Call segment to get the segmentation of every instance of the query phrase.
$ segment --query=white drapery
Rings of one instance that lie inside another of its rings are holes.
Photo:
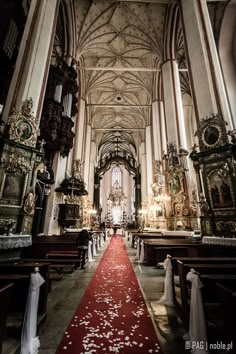
[[[141,241],[140,251],[139,262],[140,263],[144,263],[144,241]]]
[[[174,295],[173,282],[172,267],[171,258],[173,258],[169,255],[167,255],[165,260],[164,263],[164,269],[166,269],[165,279],[164,284],[164,293],[160,300],[157,302],[168,306],[174,306]]]
[[[36,337],[37,325],[37,318],[38,304],[40,287],[45,281],[41,275],[40,275],[38,267],[35,268],[35,273],[31,274],[31,277],[29,289],[27,301],[23,325],[21,337],[21,354],[37,354],[40,346],[39,338]]]
[[[97,249],[99,252],[101,248],[100,241],[100,235],[99,235],[96,237],[97,241]]]
[[[140,243],[139,245],[140,241],[141,240],[137,239],[136,244],[137,249],[136,250],[136,257],[139,261],[140,251]]]
[[[92,250],[93,242],[91,241],[89,241],[88,250],[88,262],[93,262],[94,261],[92,255]]]
[[[93,244],[93,256],[97,256],[96,247],[96,241],[97,243],[95,236],[93,238],[93,242],[92,240]]]
[[[105,242],[104,239],[105,234],[103,232],[100,234],[101,240],[101,247],[103,247]]]
[[[184,339],[193,343],[202,343],[202,348],[192,348],[191,353],[194,354],[208,354],[207,347],[207,334],[205,317],[202,296],[201,289],[203,285],[199,277],[195,272],[192,268],[185,278],[192,283],[191,290],[190,310],[189,327],[189,332],[184,335]]]

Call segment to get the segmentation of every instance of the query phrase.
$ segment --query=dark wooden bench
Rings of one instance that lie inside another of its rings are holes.
[[[32,245],[24,249],[22,255],[23,258],[45,258],[46,255],[51,252],[58,251],[63,252],[67,251],[71,252],[77,252],[76,241],[76,239],[78,235],[78,233],[73,233],[75,234],[56,236],[38,236],[33,239],[33,241]]]
[[[236,316],[235,318],[236,310],[236,280],[229,280],[223,279],[216,283],[216,288],[218,293],[220,304],[221,312],[221,316],[223,320],[224,324],[223,329],[224,336],[226,343],[230,343],[232,341],[234,347],[236,344]]]
[[[177,261],[178,271],[180,287],[181,297],[181,307],[182,317],[185,325],[188,326],[189,318],[189,293],[188,288],[189,290],[188,284],[186,276],[192,267],[198,273],[202,276],[207,275],[209,276],[204,279],[208,279],[210,275],[223,276],[223,278],[226,274],[229,278],[230,275],[232,279],[236,278],[236,264],[224,264],[212,263],[206,264],[200,263],[190,264],[192,263],[186,264],[178,260]]]
[[[202,245],[201,242],[195,243],[191,241],[193,240],[187,239],[168,239],[166,240],[161,239],[157,240],[144,240],[144,263],[150,266],[156,266],[158,262],[164,261],[166,254],[164,256],[163,246],[167,250],[171,250],[173,255],[175,247],[178,255],[183,256],[199,256],[199,249]],[[159,254],[162,257],[158,258]],[[181,251],[182,248],[182,253]]]
[[[26,262],[34,262],[36,265],[43,262],[47,262],[50,263],[51,268],[54,264],[57,264],[61,266],[62,267],[63,265],[67,266],[71,265],[74,266],[75,270],[80,264],[80,261],[77,256],[77,258],[71,257],[72,258],[56,257],[48,258],[25,258],[21,259],[21,261]]]
[[[23,281],[23,275],[29,278],[31,273],[35,272],[35,263],[29,262],[0,262],[0,277],[9,277],[9,278],[13,277],[21,276]],[[39,302],[38,307],[38,314],[39,322],[45,318],[47,311],[47,300],[49,288],[49,268],[50,264],[47,262],[43,262],[38,264],[41,276],[44,278],[45,282],[40,288]],[[25,286],[21,289],[17,299],[18,303],[22,302],[22,308],[25,303],[25,295],[27,299],[28,289],[26,285],[30,281],[27,279]],[[22,294],[22,297],[19,296]]]
[[[7,319],[8,309],[10,301],[12,289],[14,285],[13,283],[9,283],[0,288],[0,353],[2,353],[2,343],[4,338],[5,332],[6,323]]]
[[[148,240],[155,239],[161,239],[165,240],[170,239],[175,239],[179,240],[183,239],[187,239],[188,238],[184,235],[177,235],[173,234],[169,235],[163,235],[161,231],[159,232],[155,232],[141,233],[135,232],[137,233],[132,233],[132,239],[131,246],[134,247],[136,237],[137,238],[141,240],[145,240],[150,239]]]
[[[171,258],[172,264],[172,270],[174,274],[178,274],[177,269],[177,260],[178,260],[184,263],[193,264],[198,264],[202,263],[206,264],[210,263],[225,264],[232,264],[236,263],[236,257],[181,257],[170,254],[172,255],[172,260]]]

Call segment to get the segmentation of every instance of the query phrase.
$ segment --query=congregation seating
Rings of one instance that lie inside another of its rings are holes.
[[[201,242],[194,242],[189,239],[160,239],[147,239],[143,241],[142,245],[139,243],[137,247],[144,247],[144,263],[150,266],[154,266],[158,264],[158,262],[162,262],[165,258],[166,254],[169,253],[172,255],[198,256],[200,251],[200,247],[202,246]]]
[[[4,337],[6,324],[8,311],[9,304],[12,290],[14,283],[7,283],[9,284],[0,287],[0,353],[2,353],[2,344]]]
[[[177,259],[177,264],[178,270],[179,280],[181,295],[181,304],[182,318],[187,326],[189,319],[189,285],[186,278],[187,273],[193,268],[199,274],[201,279],[204,279],[204,286],[208,288],[208,294],[214,294],[215,290],[213,287],[214,282],[211,280],[224,279],[226,274],[230,279],[236,279],[236,263],[232,263],[228,264],[212,262],[210,263],[201,263],[200,261],[197,263],[191,263],[191,258],[188,263],[184,263]],[[212,279],[211,275],[215,275]],[[207,285],[208,278],[210,279]],[[209,289],[212,289],[211,293]],[[201,276],[205,275],[205,277]]]
[[[20,341],[28,297],[30,286],[31,274],[35,272],[35,262],[26,262],[21,261],[17,262],[0,262],[0,285],[2,289],[10,283],[12,284],[11,291],[8,295],[8,305],[6,300],[0,301],[1,305],[5,311],[1,311],[0,317],[0,321],[4,320],[6,314],[6,318],[4,326],[5,330],[0,334],[2,335],[1,340],[4,340],[9,337],[14,338],[19,345]],[[38,263],[39,272],[45,281],[40,288],[37,317],[37,326],[46,318],[47,310],[47,302],[49,287],[49,264],[45,262]]]
[[[174,232],[170,231],[169,233],[165,233],[164,231],[158,231],[154,232],[133,232],[131,233],[132,237],[131,246],[134,247],[137,240],[157,239],[184,239],[188,237],[192,234],[191,233],[181,232]]]
[[[226,343],[236,342],[236,323],[235,316],[231,314],[235,313],[236,279],[236,253],[232,243],[222,242],[217,241],[217,243],[209,241],[203,243],[192,239],[170,240],[145,238],[136,246],[140,247],[140,253],[143,246],[144,254],[143,262],[145,265],[162,267],[166,265],[167,255],[171,260],[172,281],[169,281],[169,286],[173,287],[171,292],[173,295],[173,304],[181,318],[185,327],[187,334],[191,325],[190,317],[191,303],[191,290],[193,285],[188,279],[187,275],[192,272],[198,276],[203,286],[200,290],[203,303],[208,340],[213,343],[220,339]],[[160,303],[166,303],[161,298]],[[194,324],[201,327],[200,323]]]
[[[235,346],[236,340],[236,321],[235,317],[236,309],[236,281],[231,279],[225,280],[227,279],[223,279],[216,283],[216,287],[219,298],[221,311],[221,316],[222,320],[225,325],[223,327],[223,331],[224,337],[227,343],[233,342]]]
[[[7,304],[6,300],[2,300],[2,305],[6,311],[6,316],[2,310],[0,316],[0,323],[6,330],[9,339],[9,333],[20,342],[22,328],[30,282],[30,276],[36,266],[40,268],[40,273],[46,282],[40,288],[38,310],[38,326],[45,319],[47,311],[47,301],[48,293],[51,288],[51,282],[54,280],[60,280],[63,276],[64,272],[73,272],[80,264],[78,257],[78,251],[76,245],[76,238],[74,234],[67,239],[63,236],[47,237],[37,237],[32,246],[27,248],[23,254],[23,256],[18,262],[0,262],[0,285],[2,289],[11,282],[12,284],[12,293],[10,297],[9,306],[7,311]],[[104,244],[104,235],[100,232],[95,232],[92,237],[93,241],[90,245],[91,249],[90,252],[93,258]],[[7,322],[3,319],[7,316]],[[0,291],[0,300],[1,298],[1,289]]]

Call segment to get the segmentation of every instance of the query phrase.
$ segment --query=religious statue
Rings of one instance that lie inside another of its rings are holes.
[[[233,206],[233,204],[230,188],[228,184],[223,180],[221,185],[220,188],[223,202],[223,206],[226,207],[226,206],[229,207]]]
[[[204,215],[208,214],[209,210],[209,204],[207,202],[205,197],[203,193],[200,193],[200,197],[199,202],[201,213]]]
[[[170,175],[168,179],[169,187],[169,191],[170,195],[174,195],[173,196],[177,194],[181,191],[181,184],[180,179],[177,173],[174,173]]]
[[[26,214],[33,215],[35,211],[36,196],[35,195],[31,190],[27,195],[25,199],[25,200],[24,204],[23,209]]]
[[[76,159],[74,160],[73,173],[75,178],[81,179],[82,177],[82,167],[84,163],[84,161],[83,163],[80,159]]]
[[[177,152],[176,144],[173,142],[171,143],[169,143],[167,147],[167,152],[168,158],[167,156],[169,166],[172,167],[170,166],[175,166],[179,165],[179,160]]]
[[[157,183],[158,177],[159,176],[161,176],[161,161],[155,160],[153,164],[154,172],[154,179]]]

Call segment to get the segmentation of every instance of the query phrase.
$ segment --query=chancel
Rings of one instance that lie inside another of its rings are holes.
[[[236,304],[236,71],[236,0],[1,0],[0,5],[0,236],[0,354],[53,353],[118,353],[133,354],[160,353],[164,354],[213,353],[236,352],[236,321],[234,315]],[[78,237],[86,228],[90,238],[83,247],[83,262],[78,258]]]

